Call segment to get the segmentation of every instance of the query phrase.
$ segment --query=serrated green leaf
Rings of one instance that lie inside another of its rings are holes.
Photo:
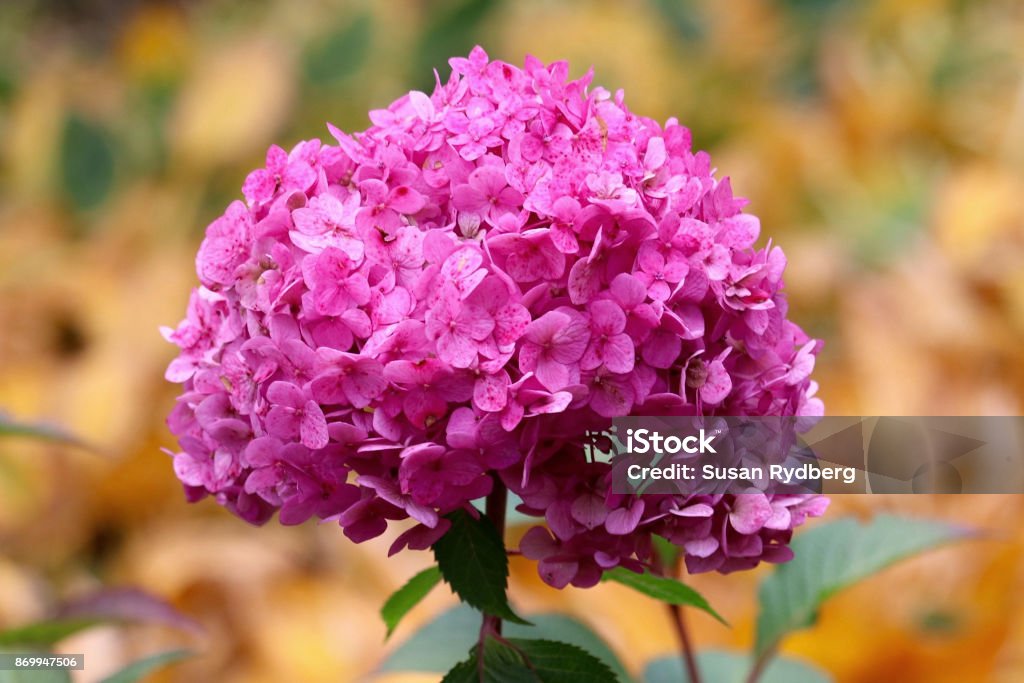
[[[387,635],[389,638],[403,617],[428,594],[441,579],[441,574],[438,567],[430,567],[415,575],[402,587],[389,597],[381,609],[381,615],[387,627]]]
[[[484,652],[484,683],[543,683],[544,679],[540,676],[538,671],[531,669],[524,660],[521,654],[507,644],[500,642],[493,638],[489,638],[485,641]]]
[[[562,642],[536,639],[509,639],[508,643],[522,654],[538,681],[545,683],[617,683],[618,679],[609,667],[594,655],[577,646]]]
[[[482,683],[617,683],[618,679],[602,661],[577,646],[555,641],[528,639],[510,639],[503,641],[489,637],[484,644],[483,652]],[[471,649],[469,658],[455,666],[445,677],[441,683],[480,683],[479,648],[475,646]]]
[[[480,613],[465,605],[461,605],[446,612],[423,627],[396,649],[379,668],[383,671],[399,671],[446,672],[465,657],[468,647],[477,640],[481,622]],[[622,663],[603,639],[578,620],[563,614],[532,615],[533,626],[505,624],[503,632],[508,638],[538,638],[563,642],[575,645],[593,654],[610,668],[621,681],[632,680]]]
[[[533,616],[535,627],[528,627],[511,624],[505,627],[504,636],[512,638],[530,638],[564,643],[576,646],[595,656],[613,672],[617,680],[627,682],[633,680],[623,664],[605,641],[587,626],[579,621],[566,615],[553,613]]]
[[[112,675],[103,679],[100,683],[136,683],[152,672],[167,665],[192,656],[193,652],[186,650],[173,650],[159,653],[138,661],[134,662]]]
[[[484,516],[474,518],[462,509],[448,515],[452,527],[432,546],[443,578],[462,601],[488,614],[516,623],[528,623],[513,612],[507,600],[508,559],[503,539],[489,519]]]
[[[881,514],[865,526],[849,518],[821,525],[796,536],[791,546],[795,555],[794,560],[776,569],[762,584],[759,591],[760,611],[757,624],[756,655],[765,655],[789,632],[812,625],[823,602],[840,590],[907,557],[968,536],[968,530],[933,521],[906,519]]]
[[[486,641],[483,654],[484,660],[481,667],[479,646],[475,645],[471,649],[468,658],[454,666],[442,679],[442,683],[541,683],[541,679],[524,663],[521,655],[514,650],[492,638]]]
[[[664,603],[683,606],[692,606],[709,614],[724,625],[729,625],[710,605],[702,595],[692,588],[673,578],[658,576],[649,573],[639,574],[620,567],[604,573],[603,580],[616,582],[629,587]]]
[[[362,13],[352,21],[334,31],[319,41],[313,43],[304,56],[304,72],[307,80],[314,85],[332,84],[355,72],[364,61],[368,53],[372,36],[372,17],[367,13]]]
[[[751,663],[750,656],[743,653],[721,651],[703,651],[697,654],[697,664],[703,680],[716,683],[742,683],[746,682]],[[826,674],[818,669],[798,660],[786,658],[780,658],[770,663],[758,679],[758,683],[829,683],[832,679]],[[691,683],[680,657],[674,655],[653,660],[645,667],[643,678],[644,683]]]
[[[479,683],[477,660],[475,651],[468,659],[460,662],[447,672],[440,683]]]
[[[96,625],[101,620],[94,618],[75,618],[45,620],[0,632],[0,647],[22,646],[31,647],[49,647],[69,636]]]
[[[61,186],[64,192],[79,209],[89,209],[101,203],[107,196],[112,188],[114,176],[114,157],[113,144],[107,131],[97,124],[86,120],[72,113],[66,120],[61,141],[59,162]]]

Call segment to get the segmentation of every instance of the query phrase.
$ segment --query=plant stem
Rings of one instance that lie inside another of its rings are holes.
[[[746,680],[746,683],[756,683],[760,678],[762,676],[767,665],[770,661],[774,653],[774,648],[773,648],[766,651],[757,658]]]
[[[701,683],[701,676],[695,656],[695,650],[685,620],[682,606],[669,604],[667,607],[679,641],[680,649],[680,655],[690,683]],[[674,574],[679,575],[681,568],[681,555],[676,564]]]
[[[493,487],[491,493],[487,496],[485,506],[485,514],[495,526],[504,544],[506,522],[507,488],[497,475],[493,475]],[[500,636],[502,632],[502,621],[500,617],[485,614],[481,626],[480,639],[481,645],[488,634]]]
[[[682,607],[678,605],[670,605],[668,606],[680,644],[680,652],[690,683],[701,683],[701,678],[695,656],[693,645],[689,635],[683,613]]]

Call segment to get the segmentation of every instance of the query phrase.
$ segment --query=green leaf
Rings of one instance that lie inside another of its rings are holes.
[[[728,626],[727,622],[712,608],[705,598],[692,588],[673,578],[658,576],[649,573],[639,574],[620,567],[604,573],[603,580],[613,581],[629,587],[662,602],[669,604],[695,607],[709,614],[724,625]]]
[[[387,627],[387,635],[390,636],[403,617],[425,597],[441,579],[440,570],[436,567],[431,567],[422,571],[410,579],[405,585],[390,596],[381,609],[381,615]]]
[[[479,683],[477,662],[478,662],[477,656],[474,651],[468,659],[457,664],[450,670],[447,673],[440,683]]]
[[[694,43],[702,41],[705,37],[707,32],[707,18],[701,15],[700,6],[691,0],[652,0],[655,9],[665,23],[672,29],[679,40],[684,43]]]
[[[581,648],[568,644],[554,641],[527,639],[509,639],[503,642],[489,637],[485,642],[483,650],[483,683],[617,683],[618,679],[604,663]],[[473,646],[468,659],[456,665],[444,678],[442,683],[464,683],[479,682],[479,647]]]
[[[508,639],[509,644],[523,655],[530,668],[543,683],[615,683],[619,679],[606,664],[592,654],[575,645],[557,641],[533,639]]]
[[[112,675],[103,679],[100,683],[136,683],[142,680],[150,673],[171,663],[190,657],[193,653],[187,650],[173,650],[159,653],[138,661],[134,662]]]
[[[432,69],[437,69],[442,76],[442,80],[446,80],[448,59],[453,56],[465,56],[480,39],[480,28],[485,19],[501,4],[495,0],[459,0],[446,11],[435,10],[427,13],[430,22],[420,36],[417,48],[416,75],[415,82],[419,83],[421,89],[430,92],[434,85]]]
[[[490,637],[485,643],[483,653],[484,661],[481,667],[479,646],[475,645],[470,649],[469,658],[455,665],[442,679],[442,683],[537,683],[541,680],[529,668],[524,662],[521,655],[511,648]]]
[[[0,412],[0,437],[26,437],[67,443],[79,446],[88,447],[72,435],[55,426],[39,423],[18,422],[6,414]]]
[[[0,669],[0,683],[71,683],[72,679],[70,674],[66,669],[44,670],[6,670]],[[0,647],[0,654],[26,654],[30,651],[23,647],[10,648]],[[40,650],[39,654],[43,655],[48,653]]]
[[[313,43],[304,56],[304,71],[307,81],[314,85],[325,85],[335,83],[355,72],[364,61],[369,51],[373,28],[371,15],[364,12],[350,22],[334,31],[321,40]]]
[[[112,188],[114,176],[114,154],[112,141],[105,128],[71,113],[66,120],[61,140],[59,161],[61,188],[78,209],[88,209],[98,205],[106,198]]]
[[[381,671],[400,671],[443,672],[447,671],[466,656],[467,649],[477,640],[481,624],[481,616],[479,612],[465,605],[460,605],[444,613],[422,627],[402,643],[398,647],[379,667]]]
[[[663,537],[658,535],[653,535],[652,540],[653,548],[663,567],[674,567],[682,551],[680,547]]]
[[[0,670],[0,683],[71,683],[72,680],[68,671],[64,670],[26,670]]]
[[[489,519],[483,515],[475,518],[463,510],[458,510],[448,515],[452,527],[432,546],[442,576],[462,601],[486,613],[516,623],[528,623],[513,612],[507,601],[508,560],[503,539]]]
[[[33,647],[48,647],[72,635],[95,625],[101,621],[95,618],[76,618],[54,619],[42,621],[0,632],[0,647],[20,646]]]
[[[905,558],[970,535],[965,529],[934,521],[907,519],[881,514],[865,526],[851,519],[845,519],[818,526],[797,536],[791,545],[796,559],[781,566],[762,583],[759,593],[760,609],[757,625],[756,654],[763,655],[771,650],[788,632],[813,625],[822,602],[842,589]]]
[[[401,671],[446,672],[465,657],[467,648],[478,638],[481,621],[480,613],[467,606],[461,605],[445,613],[423,627],[396,649],[379,668],[383,671]],[[506,638],[538,638],[558,641],[575,645],[593,654],[610,668],[621,681],[632,680],[622,663],[604,640],[581,622],[567,615],[553,614],[532,615],[533,626],[505,624],[503,631]]]
[[[576,646],[595,656],[613,672],[617,680],[626,681],[633,680],[623,664],[605,641],[587,626],[579,621],[566,615],[553,613],[534,616],[535,627],[527,627],[511,624],[504,627],[504,636],[512,638],[532,638],[563,643]]]
[[[697,664],[703,680],[718,683],[742,683],[746,681],[751,664],[749,656],[741,653],[709,650],[697,653]],[[780,658],[768,665],[758,680],[758,683],[830,683],[831,677],[816,668],[795,659]],[[644,672],[643,679],[644,683],[691,683],[679,656],[674,655],[655,660],[648,664]]]
[[[522,655],[514,649],[508,645],[489,637],[485,642],[484,649],[484,682],[489,683],[539,683],[543,680],[524,662]]]

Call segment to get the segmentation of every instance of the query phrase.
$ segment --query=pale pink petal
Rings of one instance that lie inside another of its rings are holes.
[[[510,381],[508,374],[504,372],[482,376],[475,382],[473,400],[474,405],[483,410],[490,412],[497,412],[505,408],[508,402],[508,388]]]
[[[628,335],[620,334],[607,340],[604,345],[603,354],[603,360],[605,367],[612,372],[620,374],[630,372],[634,369],[635,357],[635,351],[632,339]]]
[[[701,399],[705,402],[711,404],[717,404],[724,400],[732,389],[732,380],[721,361],[716,360],[708,364],[707,369],[707,377],[704,384],[699,388]]]

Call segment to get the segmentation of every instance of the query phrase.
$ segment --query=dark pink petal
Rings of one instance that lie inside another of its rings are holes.
[[[642,346],[641,353],[643,360],[651,366],[660,369],[666,369],[672,366],[679,357],[681,352],[682,343],[678,335],[667,330],[658,330],[653,333]]]
[[[545,528],[540,526],[534,526],[525,533],[520,542],[519,548],[523,555],[529,559],[534,560],[541,560],[558,552],[559,547],[557,542]]]
[[[629,383],[609,376],[604,376],[599,383],[595,380],[591,385],[591,392],[590,407],[599,415],[606,417],[617,417],[627,415],[632,408],[635,398],[634,390]]]
[[[631,372],[634,368],[635,358],[635,351],[632,339],[628,335],[620,334],[607,340],[604,345],[602,359],[605,366],[611,372],[619,374]]]
[[[379,365],[376,361],[369,359],[361,359],[355,369],[342,379],[342,389],[354,408],[362,408],[368,405],[382,393],[387,384]]]
[[[301,389],[295,385],[289,382],[278,381],[272,383],[267,392],[267,397],[270,402],[274,404],[297,408],[303,405],[305,398]]]
[[[404,411],[410,422],[419,428],[425,428],[428,423],[432,424],[442,417],[447,409],[447,402],[435,395],[421,390],[414,390],[407,395],[403,404]]]
[[[579,571],[579,566],[578,562],[570,560],[546,560],[541,561],[538,566],[538,571],[544,582],[553,587],[561,589],[567,586],[576,576]]]
[[[608,514],[608,510],[605,504],[604,497],[591,493],[585,493],[574,500],[571,507],[571,514],[574,519],[588,529],[593,529],[604,524]]]
[[[294,410],[278,406],[273,406],[268,412],[265,419],[265,424],[267,431],[271,436],[284,440],[290,440],[298,435],[301,418]]]
[[[520,404],[513,401],[508,404],[506,408],[502,413],[501,418],[501,427],[507,431],[511,431],[519,425],[524,416],[525,412],[524,407]]]
[[[327,445],[329,440],[326,420],[320,406],[314,401],[310,400],[306,402],[303,412],[300,429],[301,443],[309,448],[314,449],[322,448]]]

